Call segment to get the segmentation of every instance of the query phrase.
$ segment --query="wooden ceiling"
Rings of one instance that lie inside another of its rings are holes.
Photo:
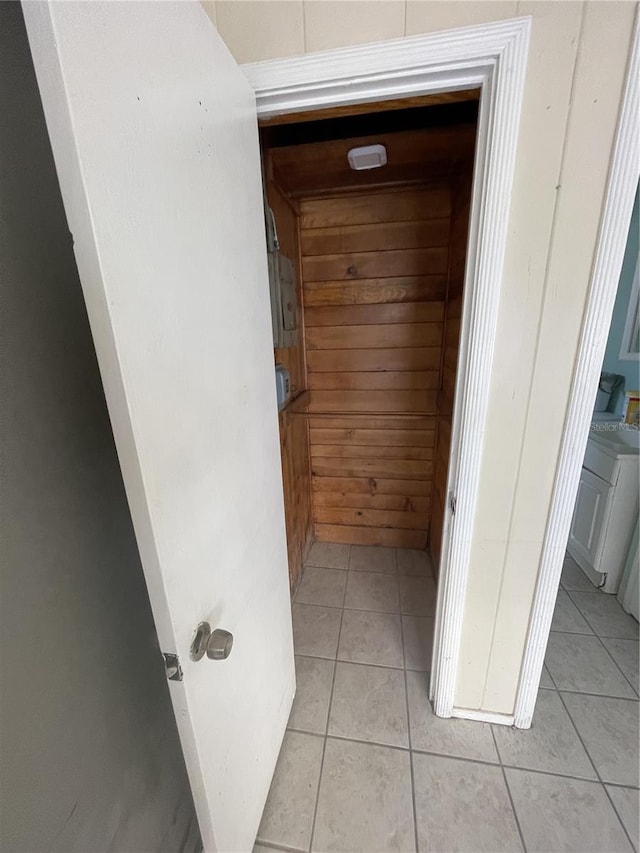
[[[382,133],[272,148],[268,150],[267,165],[270,177],[291,199],[351,191],[355,189],[409,185],[440,181],[450,175],[468,169],[473,161],[477,125],[473,122],[449,126]],[[357,172],[348,167],[347,152],[354,147],[381,143],[387,149],[387,164],[380,168]]]

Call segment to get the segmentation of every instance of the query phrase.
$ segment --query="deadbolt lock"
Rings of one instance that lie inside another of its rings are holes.
[[[205,622],[201,622],[197,627],[194,638],[191,645],[191,656],[192,660],[197,661],[201,660],[206,653],[207,657],[212,660],[223,660],[229,657],[233,644],[233,635],[228,631],[221,629],[216,629],[212,631],[209,623]]]

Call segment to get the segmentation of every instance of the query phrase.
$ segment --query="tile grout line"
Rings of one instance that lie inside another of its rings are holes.
[[[640,788],[628,784],[612,782],[603,783],[599,778],[588,777],[562,773],[555,771],[504,763],[499,760],[493,762],[482,759],[472,758],[451,753],[439,752],[414,747],[410,749],[406,746],[362,739],[335,734],[324,735],[323,733],[294,728],[290,728],[287,730],[317,738],[336,740],[373,746],[421,755],[447,759],[489,767],[502,767],[506,769],[562,779],[614,787],[640,792]]]
[[[584,594],[591,595],[591,593],[586,593],[585,591],[577,590],[564,590],[569,598],[587,624],[596,636],[601,636],[593,627],[579,605],[573,598],[571,594]],[[606,593],[596,589],[596,593],[600,593],[601,596],[605,596],[611,600],[616,600],[617,603],[621,612],[624,616],[630,616],[622,608],[612,594]],[[612,639],[639,639],[636,637],[609,637]],[[633,617],[630,617],[634,622]]]
[[[489,724],[491,734],[498,759],[499,765],[505,785],[507,793],[514,817],[514,818],[524,853],[527,853],[527,847],[524,836],[508,781],[505,769],[500,752],[494,730],[494,724]]]
[[[320,791],[325,759],[329,726],[336,678],[338,658],[344,614],[344,604],[345,604],[350,571],[349,569],[351,557],[351,545],[349,545],[349,550],[347,560],[347,577],[344,587],[339,629],[334,660],[333,675],[329,700],[321,760],[315,800],[315,804],[308,849],[308,853],[311,853],[315,834]]]
[[[598,780],[615,814],[618,819],[619,823],[633,850],[635,850],[635,846],[623,822],[595,763],[581,735],[561,692],[556,686],[557,693],[575,731],[577,736],[591,763]],[[555,687],[555,681],[549,669],[548,673]]]
[[[592,630],[594,635],[613,663],[615,668],[617,669],[631,688],[636,698],[640,698],[634,686],[620,667],[611,653],[604,643],[602,638],[598,632],[595,629],[587,617],[570,595],[569,596],[571,601],[578,610],[588,626]],[[633,641],[636,638],[610,637],[604,639],[629,639]],[[610,697],[613,698],[627,698],[625,697]],[[607,593],[600,593],[603,595]]]
[[[568,693],[574,695],[581,695],[590,696],[596,698],[611,699],[638,703],[640,701],[638,696],[618,696],[609,694],[595,693],[589,691],[566,688],[553,688],[558,690],[558,692]],[[546,688],[542,687],[538,689],[544,690],[552,688]],[[548,670],[550,677],[550,670]]]
[[[416,798],[411,731],[411,720],[409,707],[407,673],[404,634],[404,624],[402,616],[400,614],[400,632],[402,648],[402,654],[407,722],[407,730],[409,749],[409,764],[412,808],[413,816],[414,840],[416,853],[419,851]],[[396,576],[399,577],[398,550],[395,548],[395,560]],[[399,593],[399,583],[398,581],[398,595]]]
[[[382,664],[350,659],[341,657],[333,658],[324,657],[317,655],[295,652],[296,657],[304,657],[319,660],[334,660],[341,663],[346,663],[361,666],[389,669],[397,672],[403,670],[405,666],[394,666],[386,664]],[[415,672],[430,673],[429,669],[416,669],[406,668],[410,672]],[[378,614],[382,615],[398,616],[400,614]],[[374,611],[355,611],[368,613]]]

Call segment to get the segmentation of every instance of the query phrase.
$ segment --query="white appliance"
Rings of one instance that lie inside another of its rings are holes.
[[[567,548],[568,552],[595,586],[612,595],[617,593],[626,564],[639,511],[640,447],[640,432],[620,423],[617,417],[618,423],[596,420],[592,423],[581,474]]]

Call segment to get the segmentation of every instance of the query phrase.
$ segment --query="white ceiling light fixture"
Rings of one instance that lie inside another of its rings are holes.
[[[380,144],[357,147],[349,150],[347,156],[351,169],[358,171],[379,168],[387,163],[387,154],[385,146]]]

